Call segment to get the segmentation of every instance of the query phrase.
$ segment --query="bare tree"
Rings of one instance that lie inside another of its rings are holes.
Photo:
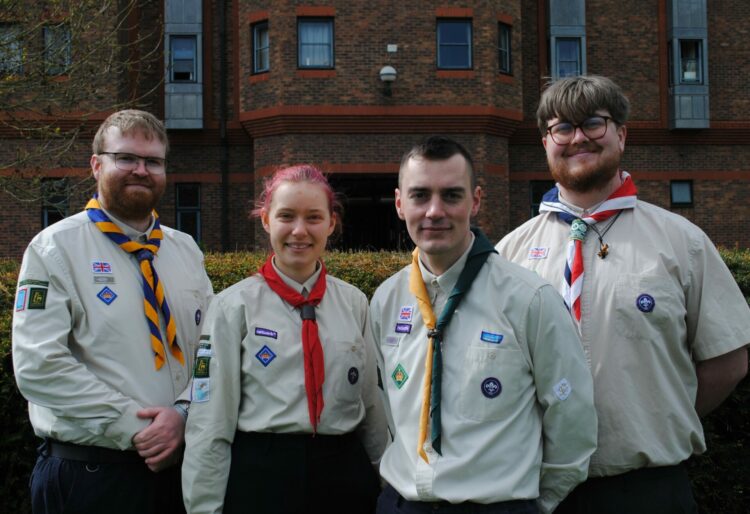
[[[162,25],[159,20],[161,4],[157,1],[117,0],[52,0],[33,2],[18,0],[0,0],[0,142],[0,190],[22,201],[37,201],[45,188],[38,187],[46,169],[80,166],[82,156],[80,150],[81,134],[89,135],[107,113],[126,107],[143,107],[155,98],[161,86]],[[71,188],[88,181],[84,177],[72,177],[65,183]]]

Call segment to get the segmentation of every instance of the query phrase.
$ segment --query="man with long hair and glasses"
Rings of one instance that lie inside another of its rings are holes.
[[[495,248],[508,259],[533,270],[559,288],[576,325],[593,374],[595,401],[599,423],[598,447],[591,459],[588,480],[577,487],[556,511],[563,513],[616,513],[663,514],[697,512],[683,461],[706,449],[700,418],[721,404],[747,372],[747,344],[750,339],[750,310],[735,281],[710,240],[700,229],[682,217],[638,199],[634,180],[619,164],[625,148],[629,103],[619,86],[605,76],[582,76],[560,79],[545,89],[536,115],[550,170],[557,185],[544,196],[539,215],[506,236]]]
[[[202,322],[213,289],[203,267],[203,255],[190,236],[161,225],[155,208],[166,188],[167,135],[162,123],[150,113],[127,109],[108,116],[95,135],[90,165],[98,190],[83,210],[41,231],[27,246],[20,272],[13,319],[13,361],[18,388],[29,402],[29,416],[36,435],[44,439],[30,482],[33,514],[82,513],[165,514],[184,512],[180,488],[180,466],[185,421],[190,401],[189,383]]]

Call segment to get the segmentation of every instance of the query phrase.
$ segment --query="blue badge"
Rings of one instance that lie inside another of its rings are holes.
[[[259,352],[255,355],[258,360],[266,367],[276,358],[276,355],[268,346],[264,345]]]
[[[100,300],[107,305],[109,305],[118,297],[110,288],[105,286],[97,295]]]
[[[26,288],[22,289],[19,289],[17,295],[15,307],[15,311],[21,311],[25,309],[27,290]]]
[[[277,339],[277,332],[269,329],[258,327],[256,328],[255,329],[255,335]]]
[[[502,391],[502,387],[500,382],[497,378],[493,377],[488,377],[482,382],[481,386],[481,390],[483,395],[488,398],[494,398],[498,396]]]
[[[357,383],[359,376],[359,372],[357,368],[355,367],[351,367],[348,371],[348,372],[347,376],[349,383],[353,385]]]
[[[503,340],[504,336],[501,334],[497,334],[485,331],[481,331],[481,340],[490,343],[496,344],[500,344]]]
[[[198,325],[199,325],[201,320],[202,314],[201,309],[197,309],[195,313],[195,324]]]
[[[636,301],[636,305],[639,310],[645,313],[649,313],[653,311],[655,306],[655,302],[654,298],[650,295],[646,293],[639,295]]]
[[[408,323],[397,323],[395,327],[395,332],[400,333],[404,333],[409,334],[411,331],[412,325]]]

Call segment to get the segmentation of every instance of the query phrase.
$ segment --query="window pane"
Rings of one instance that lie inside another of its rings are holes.
[[[681,82],[699,83],[703,80],[701,79],[700,46],[700,41],[688,41],[682,40],[680,43],[681,65]]]
[[[254,51],[254,58],[253,71],[256,72],[269,71],[269,41],[268,24],[264,22],[255,25],[253,29],[254,35],[253,39]]]
[[[23,53],[22,44],[20,40],[20,31],[18,26],[13,24],[0,24],[0,76],[11,75],[18,75],[23,72],[22,65]]]
[[[177,184],[177,208],[200,208],[200,186],[197,184]]]
[[[545,193],[555,186],[555,181],[530,181],[530,195],[531,211],[530,216],[533,217],[539,214],[539,207]]]
[[[471,68],[472,64],[471,60],[471,21],[467,20],[438,20],[437,30],[438,44],[438,68],[455,69],[466,69]]]
[[[170,54],[172,62],[172,72],[171,74],[173,82],[194,82],[196,79],[196,72],[195,68],[196,58],[196,50],[197,44],[195,36],[172,36],[170,39]]]
[[[68,27],[64,25],[58,25],[56,26],[47,26],[43,28],[44,38],[44,50],[45,70],[48,75],[59,75],[66,72],[71,63],[71,35]]]
[[[300,20],[298,29],[299,45],[299,55],[298,66],[304,68],[304,67],[329,68],[333,67],[333,22],[330,20]]]
[[[580,59],[580,40],[577,38],[561,38],[556,40],[556,46],[558,66],[558,73],[559,77],[575,76],[581,74]]]
[[[509,25],[501,24],[499,26],[499,42],[498,46],[499,50],[499,71],[506,73],[510,73],[511,69],[510,54],[511,53],[510,40],[511,29]]]
[[[64,218],[68,215],[69,205],[69,192],[67,179],[44,179],[41,184],[42,196],[42,222],[44,228]]]
[[[692,182],[688,181],[673,181],[670,183],[671,193],[671,201],[672,205],[690,205],[693,203],[692,192]]]
[[[191,235],[197,243],[199,240],[199,233],[200,213],[196,211],[182,211],[177,213],[177,229]]]

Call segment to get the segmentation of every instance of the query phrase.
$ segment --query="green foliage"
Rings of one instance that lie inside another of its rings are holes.
[[[750,512],[750,380],[746,379],[723,405],[703,421],[709,450],[706,454],[689,459],[689,469],[694,485],[694,491],[702,512],[736,514]],[[10,327],[19,262],[0,259],[0,410],[3,414],[0,435],[0,495],[3,499],[3,513],[30,513],[28,494],[28,478],[35,459],[35,448],[37,441],[28,422],[26,404],[16,388],[12,370]],[[332,252],[324,258],[329,273],[358,287],[370,298],[379,283],[411,261],[409,254],[390,252],[358,253]],[[206,268],[216,293],[255,272],[267,257],[262,253],[207,253]],[[750,301],[750,250],[721,250],[722,256],[734,275],[746,298]]]

